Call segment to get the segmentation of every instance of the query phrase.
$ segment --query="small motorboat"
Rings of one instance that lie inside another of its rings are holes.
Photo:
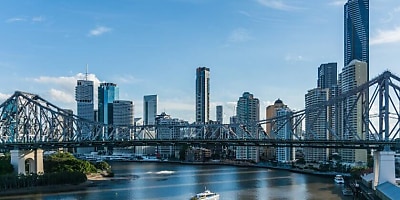
[[[210,191],[205,188],[205,191],[197,194],[190,199],[193,200],[219,200],[219,197],[220,195],[216,193]]]
[[[335,183],[340,184],[344,184],[344,179],[342,175],[336,175],[334,179]]]

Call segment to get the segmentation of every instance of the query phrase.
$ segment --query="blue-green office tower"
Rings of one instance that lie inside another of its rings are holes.
[[[344,7],[344,66],[347,66],[351,61],[355,59],[366,62],[369,66],[369,0],[348,0]],[[369,70],[367,70],[367,75],[369,74]]]

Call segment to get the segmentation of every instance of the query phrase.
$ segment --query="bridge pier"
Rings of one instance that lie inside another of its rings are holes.
[[[395,152],[391,151],[375,151],[373,155],[374,157],[374,166],[373,171],[374,169],[373,189],[375,190],[377,186],[385,182],[389,182],[395,184],[396,186],[395,177]]]
[[[43,163],[43,150],[41,149],[38,149],[34,150],[12,150],[10,151],[11,155],[11,164],[12,164],[14,168],[14,172],[18,174],[27,174],[34,173],[38,174],[44,172]],[[27,164],[29,168],[27,170],[26,168],[26,164]]]

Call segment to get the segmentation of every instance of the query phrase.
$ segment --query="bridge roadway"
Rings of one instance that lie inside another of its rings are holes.
[[[269,139],[169,139],[139,139],[141,140],[119,141],[114,140],[102,141],[65,141],[57,142],[59,141],[39,142],[16,142],[0,143],[0,149],[8,150],[19,149],[42,149],[46,150],[60,148],[91,147],[99,147],[103,146],[112,147],[148,146],[180,146],[184,145],[201,146],[211,145],[226,146],[247,146],[270,147],[301,147],[324,148],[330,148],[341,149],[345,148],[350,149],[372,149],[381,150],[385,147],[398,148],[400,147],[400,140],[392,141],[360,140],[291,140]]]

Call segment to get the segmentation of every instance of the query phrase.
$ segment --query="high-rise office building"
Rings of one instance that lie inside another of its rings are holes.
[[[217,107],[216,105],[216,120],[218,123],[223,124],[223,107],[222,105],[218,105]]]
[[[266,119],[271,123],[266,123],[265,125],[266,129],[266,133],[269,137],[270,138],[275,138],[275,137],[277,133],[275,132],[276,126],[275,120],[269,120],[271,119],[276,117],[277,115],[277,110],[281,108],[287,108],[287,107],[283,102],[281,99],[277,99],[273,104],[266,107]],[[263,158],[267,160],[274,159],[276,156],[276,148],[274,147],[261,147],[261,151],[263,156],[266,158]]]
[[[356,59],[364,62],[369,63],[369,0],[348,0],[344,7],[344,66],[347,66],[352,60]],[[369,70],[366,71],[369,72]]]
[[[157,95],[146,95],[145,97],[144,95],[143,108],[143,113],[144,125],[155,125],[155,122],[157,114],[157,109],[158,99]]]
[[[244,131],[241,131],[239,134],[241,138],[251,138],[249,134],[252,134],[255,139],[258,139],[258,134],[255,134],[258,128],[257,123],[260,118],[260,106],[259,99],[254,98],[253,94],[248,92],[244,92],[242,96],[239,99],[237,103],[236,115],[239,123],[245,126]],[[245,160],[251,160],[257,162],[259,161],[259,152],[257,147],[243,146],[238,146],[236,150],[236,159]]]
[[[275,104],[267,106],[266,111],[266,119],[271,119],[276,117],[276,113],[278,109],[282,108],[286,108],[287,107],[283,102],[281,99],[277,99],[274,103]],[[271,135],[274,135],[273,130],[275,127],[275,123],[274,125],[273,120],[271,123],[267,123],[266,126],[266,132],[270,137],[274,137]]]
[[[363,93],[353,95],[345,99],[341,106],[342,106],[342,110],[340,119],[341,127],[342,127],[341,136],[344,139],[350,139],[359,138],[363,140],[368,139],[368,125],[366,125],[369,120],[368,112],[369,108],[369,102],[368,91]],[[365,83],[368,82],[367,75],[368,66],[366,62],[362,62],[357,60],[353,60],[353,61],[343,68],[341,74],[339,75],[340,89],[342,94],[348,92]],[[363,162],[365,165],[367,161],[367,151],[364,149],[344,149],[340,151],[340,156],[342,157],[342,161],[352,163],[359,162]]]
[[[293,123],[294,122],[290,120],[290,117],[293,113],[290,109],[286,107],[287,108],[281,108],[277,109],[276,114],[277,117],[281,117],[283,118],[278,118],[276,122],[276,126],[280,128],[277,131],[277,137],[278,139],[289,140],[293,139],[292,129]],[[293,160],[294,160],[294,152],[292,147],[279,147],[279,144],[276,150],[276,158],[278,162],[289,162]]]
[[[77,80],[77,84],[75,88],[75,99],[77,103],[77,115],[80,117],[85,119],[94,121],[95,120],[94,113],[94,85],[93,81],[88,80],[86,75],[85,80]],[[95,149],[92,147],[81,147],[76,149],[78,153],[89,153]],[[80,130],[83,138],[90,137],[91,130],[87,127]]]
[[[329,126],[328,122],[332,120],[328,118],[331,116],[328,114],[329,110],[327,107],[324,107],[319,110],[311,110],[310,112],[306,112],[305,121],[305,139],[314,140],[327,140],[329,137]],[[328,100],[329,100],[329,95],[330,93],[329,88],[316,88],[309,90],[305,97],[305,109],[307,110],[319,105]],[[304,148],[305,160],[308,162],[321,161],[325,161],[329,160],[329,149],[323,148]]]
[[[337,84],[337,63],[324,63],[326,64],[321,64],[319,68],[318,67],[318,72],[317,87],[320,88],[332,88],[336,86]]]
[[[75,88],[75,99],[77,103],[77,115],[82,118],[94,121],[94,86],[93,81],[90,81],[86,79],[87,80],[77,80],[77,84]]]
[[[134,121],[134,104],[132,101],[124,100],[114,100],[113,103],[113,124],[119,126],[129,126],[133,125]]]
[[[190,124],[186,121],[175,118],[172,118],[164,112],[163,112],[159,115],[157,115],[156,120],[156,124],[161,126],[157,128],[157,133],[156,138],[159,139],[166,139],[168,140],[179,139],[186,136],[182,135],[181,134],[180,127],[189,125]],[[173,146],[158,146],[157,148],[157,152],[161,158],[179,157],[178,156],[180,147],[172,145]]]
[[[113,124],[113,115],[112,111],[113,101],[119,99],[119,89],[116,84],[112,83],[101,83],[99,87],[98,88],[98,115],[99,122],[106,124]]]
[[[196,122],[199,123],[207,123],[209,120],[209,105],[210,83],[210,69],[205,67],[200,67],[196,69]]]
[[[124,100],[114,100],[113,103],[113,125],[120,126],[128,127],[133,125],[134,123],[134,105],[132,101]],[[132,139],[132,133],[124,131],[119,131],[121,132],[116,133],[116,139],[119,140],[123,139],[124,140]]]

